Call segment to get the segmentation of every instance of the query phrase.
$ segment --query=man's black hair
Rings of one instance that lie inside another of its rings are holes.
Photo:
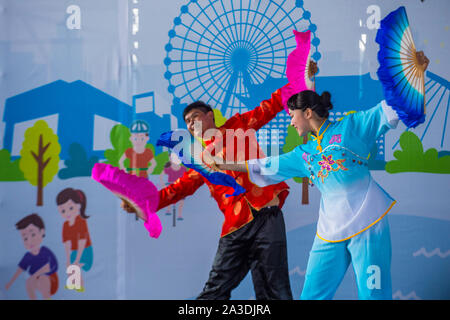
[[[183,119],[185,119],[186,114],[188,114],[191,110],[195,109],[199,109],[203,112],[206,113],[213,110],[211,106],[202,101],[195,101],[187,106],[184,110],[183,113]]]

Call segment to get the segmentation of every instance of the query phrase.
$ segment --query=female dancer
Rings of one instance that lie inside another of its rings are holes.
[[[291,97],[288,102],[291,125],[295,127],[301,137],[311,132],[312,139],[306,144],[297,146],[293,151],[278,156],[249,160],[245,164],[221,164],[218,158],[215,164],[221,170],[247,171],[252,182],[260,186],[264,186],[280,182],[290,178],[308,176],[311,183],[316,185],[322,194],[317,231],[309,257],[301,299],[332,299],[350,263],[354,266],[359,299],[392,299],[391,277],[390,273],[391,259],[391,246],[389,226],[387,214],[395,202],[371,177],[367,162],[371,148],[379,136],[396,127],[399,119],[397,113],[383,101],[371,109],[346,116],[342,121],[332,122],[328,120],[329,111],[332,107],[329,92],[323,92],[321,96],[312,91],[306,90]],[[419,64],[426,70],[429,61],[422,53],[418,53]]]

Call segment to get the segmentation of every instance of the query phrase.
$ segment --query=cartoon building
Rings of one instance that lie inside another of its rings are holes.
[[[135,118],[144,120],[151,124],[150,135],[150,141],[154,142],[162,132],[167,131],[170,127],[170,115],[157,116],[154,112],[154,108],[136,114],[136,105],[131,106],[82,81],[67,82],[59,80],[20,94],[7,99],[4,114],[5,130],[3,146],[11,152],[13,157],[18,157],[20,150],[24,131],[35,121],[45,119],[57,134],[62,147],[60,158],[64,160],[68,158],[69,145],[75,142],[83,146],[87,154],[103,158],[104,150],[110,147],[109,142],[109,133],[112,127],[120,122],[128,127]],[[133,97],[133,102],[139,100]]]

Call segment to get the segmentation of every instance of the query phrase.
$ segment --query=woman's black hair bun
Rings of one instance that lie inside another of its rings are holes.
[[[331,95],[328,91],[324,91],[320,97],[320,104],[325,108],[328,110],[330,110],[334,107],[333,106],[331,102]]]

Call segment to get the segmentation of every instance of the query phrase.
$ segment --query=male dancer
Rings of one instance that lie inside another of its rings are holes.
[[[251,270],[256,299],[292,299],[288,269],[285,225],[281,209],[288,194],[288,186],[284,182],[261,188],[251,183],[247,174],[231,171],[224,171],[235,178],[237,182],[248,191],[244,194],[227,198],[226,194],[233,193],[230,187],[212,184],[195,171],[191,169],[175,182],[159,191],[160,197],[158,210],[193,194],[205,181],[225,218],[217,251],[209,277],[202,292],[196,299],[229,299],[234,288],[238,286],[250,269]],[[264,101],[256,108],[243,114],[235,114],[220,127],[216,128],[212,107],[200,101],[194,102],[186,107],[183,114],[189,132],[196,137],[204,138],[203,134],[211,129],[217,129],[223,137],[222,142],[234,140],[231,145],[224,144],[218,154],[228,160],[241,161],[249,159],[253,151],[258,150],[255,155],[259,158],[264,156],[260,150],[255,135],[249,137],[249,142],[246,138],[239,148],[236,130],[258,130],[274,118],[283,108],[281,100],[281,88],[272,94],[270,99]],[[204,139],[207,149],[213,150],[218,143],[212,139]],[[122,206],[127,212],[134,213],[133,208],[124,201]],[[314,62],[311,69],[314,75],[317,71],[317,67]]]

